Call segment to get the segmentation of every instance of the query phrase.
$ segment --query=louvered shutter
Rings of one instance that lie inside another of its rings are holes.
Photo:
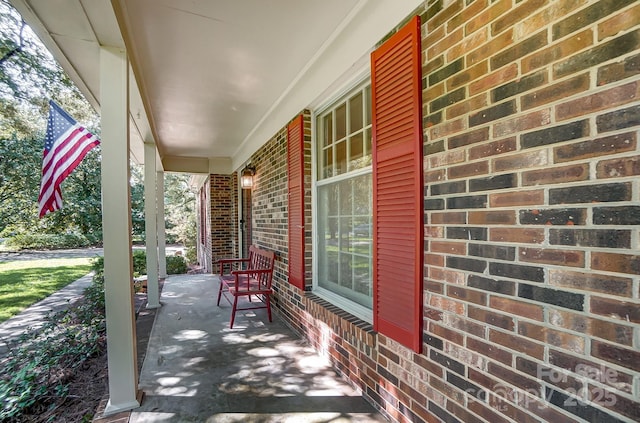
[[[374,238],[373,270],[374,290],[374,325],[376,330],[419,352],[422,346],[423,213],[422,164],[422,126],[420,30],[420,22],[417,16],[371,54],[373,139],[373,196]]]
[[[305,231],[304,200],[304,151],[303,147],[304,137],[303,116],[299,115],[287,126],[288,164],[288,248],[288,262],[289,282],[304,291],[305,279]]]

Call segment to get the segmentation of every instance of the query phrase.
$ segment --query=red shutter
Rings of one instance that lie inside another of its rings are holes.
[[[289,282],[295,286],[304,290],[305,282],[305,231],[304,200],[304,134],[303,117],[301,114],[289,124],[287,130],[288,154],[288,232],[289,236],[288,249]]]
[[[419,16],[415,17],[371,55],[373,139],[373,200],[374,234],[373,274],[374,288],[374,326],[377,331],[420,353],[422,346],[423,220],[422,143],[421,61],[420,42],[421,37]]]

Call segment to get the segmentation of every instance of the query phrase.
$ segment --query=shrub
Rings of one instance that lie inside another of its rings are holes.
[[[89,245],[98,246],[102,245],[103,238],[103,234],[102,231],[96,231],[89,233],[85,233],[84,235],[87,239],[89,243]]]
[[[5,243],[7,247],[19,249],[55,249],[88,247],[90,243],[84,235],[71,233],[72,234],[47,234],[27,233],[25,234],[17,234],[7,239]]]
[[[133,272],[135,277],[146,274],[146,253],[142,250],[134,250],[132,256],[133,254]],[[100,256],[94,259],[92,263],[92,270],[97,277],[104,279],[104,257]]]
[[[138,277],[142,275],[147,275],[146,262],[146,252],[143,250],[133,250],[133,271],[134,277]]]
[[[187,263],[183,256],[167,256],[166,260],[167,274],[183,274],[187,272]],[[133,276],[136,277],[147,274],[146,263],[146,252],[143,250],[134,250],[132,255],[133,257]],[[104,279],[104,257],[97,257],[92,264],[92,269],[96,275]]]
[[[167,274],[183,274],[187,272],[187,263],[184,257],[180,256],[166,256],[166,266]]]
[[[195,246],[191,246],[186,248],[185,256],[188,262],[194,264],[192,263],[197,263],[197,251]]]

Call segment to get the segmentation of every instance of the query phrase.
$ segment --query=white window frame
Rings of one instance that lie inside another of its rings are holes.
[[[319,187],[326,184],[318,180],[318,129],[316,124],[318,117],[348,93],[368,80],[370,84],[370,69],[368,63],[366,68],[361,70],[357,75],[324,101],[322,101],[320,106],[312,112],[311,120],[312,138],[311,158],[312,180],[312,292],[328,302],[369,323],[373,323],[373,310],[354,302],[318,285],[318,262],[319,240],[317,232],[318,228],[318,208],[317,204]],[[372,174],[372,166],[331,177],[330,183],[336,183],[348,179],[367,174]]]

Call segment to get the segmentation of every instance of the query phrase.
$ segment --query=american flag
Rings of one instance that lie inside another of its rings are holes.
[[[62,208],[62,198],[60,186],[64,180],[84,158],[88,151],[100,143],[99,139],[81,126],[59,106],[51,100],[43,157],[41,186],[38,200],[40,219],[46,214]]]

